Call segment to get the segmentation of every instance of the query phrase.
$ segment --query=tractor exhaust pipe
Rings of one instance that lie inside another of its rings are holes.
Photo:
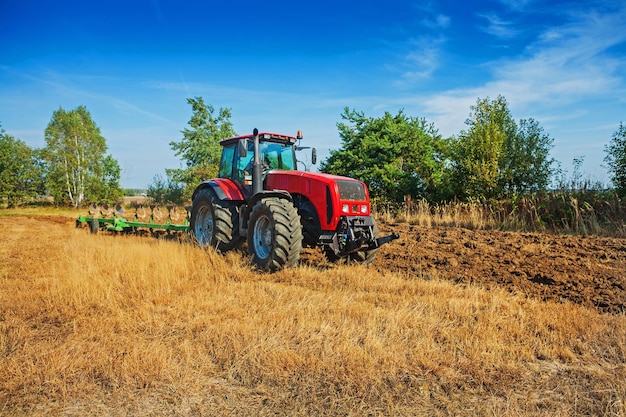
[[[254,127],[253,134],[253,150],[254,154],[253,158],[252,175],[252,194],[255,195],[263,191],[262,178],[262,166],[260,161],[259,150],[259,142],[258,129]]]

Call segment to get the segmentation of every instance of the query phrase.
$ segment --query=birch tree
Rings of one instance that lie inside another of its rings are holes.
[[[106,170],[105,163],[110,162],[105,155],[107,148],[105,138],[101,135],[100,130],[92,119],[88,110],[82,105],[68,112],[61,108],[54,112],[51,120],[45,131],[46,147],[43,154],[47,165],[47,186],[56,203],[65,203],[77,207],[85,203],[87,194],[92,198],[98,197],[93,192],[95,187],[101,187],[102,172]],[[115,184],[118,189],[120,184]]]

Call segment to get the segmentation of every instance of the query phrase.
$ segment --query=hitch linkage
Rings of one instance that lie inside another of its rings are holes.
[[[400,235],[394,232],[390,235],[386,236],[375,239],[375,241],[371,242],[370,245],[369,249],[372,249],[377,248],[381,246],[394,240],[399,239]]]

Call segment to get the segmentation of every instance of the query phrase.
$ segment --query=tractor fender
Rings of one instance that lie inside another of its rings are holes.
[[[233,181],[226,179],[218,178],[216,179],[208,180],[203,182],[197,186],[192,195],[192,202],[194,199],[198,192],[203,189],[210,188],[218,199],[224,201],[224,200],[231,201],[242,201],[245,199],[242,192]]]
[[[260,199],[268,197],[276,197],[285,199],[293,203],[293,198],[289,192],[284,190],[263,190],[253,195],[248,204],[249,207],[253,207]]]

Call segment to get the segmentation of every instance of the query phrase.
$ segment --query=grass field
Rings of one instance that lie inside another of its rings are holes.
[[[175,240],[101,234],[94,236],[73,227],[73,216],[64,214],[15,213],[0,220],[0,416],[122,416],[126,415],[219,416],[226,415],[451,416],[560,416],[583,415],[626,416],[626,316],[600,313],[572,303],[544,302],[506,291],[451,283],[431,274],[428,279],[408,273],[400,274],[358,267],[308,264],[273,274],[257,273],[240,252],[224,256]]]

